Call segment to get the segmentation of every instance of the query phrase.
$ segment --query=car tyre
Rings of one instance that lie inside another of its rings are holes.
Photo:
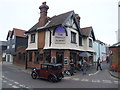
[[[50,82],[56,82],[56,77],[54,75],[50,75],[48,79]]]
[[[31,75],[33,79],[36,79],[37,78],[37,74],[34,72],[33,71]]]
[[[60,72],[57,77],[59,82],[60,81],[61,81],[63,77],[63,76]]]

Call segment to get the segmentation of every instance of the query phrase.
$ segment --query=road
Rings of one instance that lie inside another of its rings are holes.
[[[53,83],[46,80],[39,79],[33,80],[30,75],[31,74],[27,73],[20,69],[13,67],[11,66],[13,65],[4,65],[3,63],[2,72],[3,70],[2,75],[2,88],[118,88],[118,79],[111,77],[108,71],[107,64],[102,65],[103,69],[102,71],[97,71],[94,69],[95,67],[94,68],[90,68],[90,71],[89,69],[86,75],[81,74],[83,73],[79,71],[73,76],[65,76],[61,82]]]

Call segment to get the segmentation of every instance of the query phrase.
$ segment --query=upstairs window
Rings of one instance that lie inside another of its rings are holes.
[[[31,34],[31,43],[35,43],[35,34]]]
[[[93,40],[89,39],[89,47],[92,47],[92,41]]]
[[[82,46],[82,37],[79,37],[79,46]]]
[[[72,32],[71,33],[71,43],[76,43],[76,33]]]

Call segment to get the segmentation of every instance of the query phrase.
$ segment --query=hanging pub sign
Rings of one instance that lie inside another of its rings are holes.
[[[64,28],[59,26],[59,28],[58,26],[55,30],[55,44],[65,44],[66,42],[66,32]]]

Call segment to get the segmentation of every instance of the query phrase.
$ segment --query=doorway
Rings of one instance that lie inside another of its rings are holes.
[[[62,64],[63,66],[63,60],[64,62],[63,58],[64,60],[64,53],[62,52],[56,52],[56,63],[58,64]]]

